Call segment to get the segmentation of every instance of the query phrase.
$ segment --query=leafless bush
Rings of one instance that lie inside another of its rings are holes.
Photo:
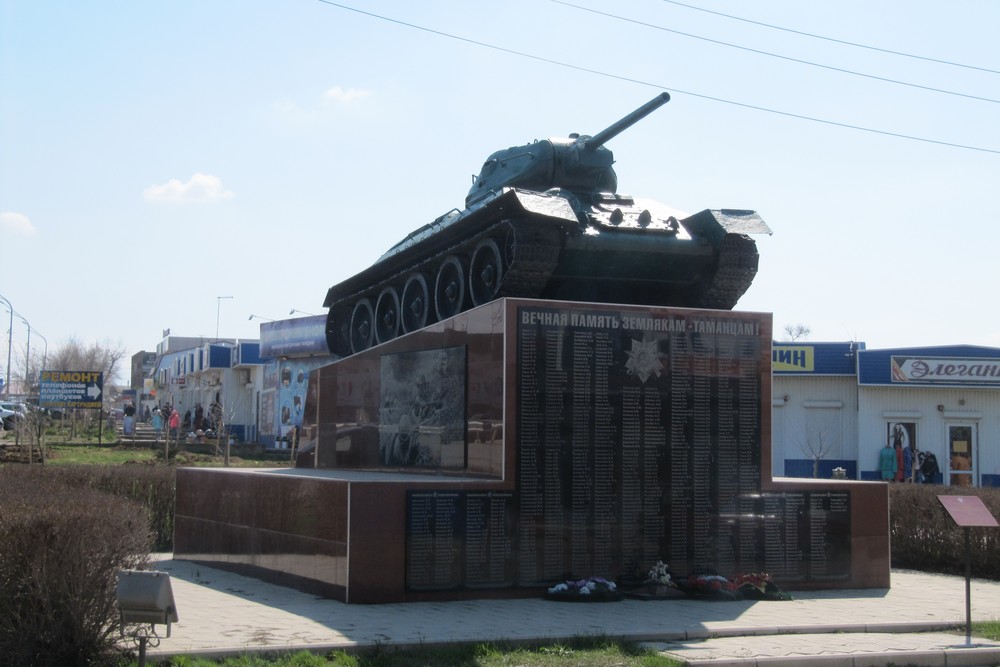
[[[964,574],[965,552],[965,529],[957,527],[936,496],[957,494],[979,496],[995,518],[1000,516],[1000,489],[990,488],[951,487],[936,485],[912,484],[890,484],[890,526],[892,566],[953,574]],[[1000,528],[970,528],[970,558],[973,576],[1000,580]]]
[[[146,513],[139,504],[88,488],[70,485],[41,466],[6,466],[0,469],[0,588],[0,651],[9,667],[49,667],[93,664],[114,652],[117,628],[116,574],[124,569],[145,567],[152,541]]]
[[[155,534],[153,549],[159,551],[172,551],[174,512],[175,468],[171,466],[130,465],[85,465],[52,467],[48,472],[69,486],[86,487],[138,502],[146,509],[150,528]]]

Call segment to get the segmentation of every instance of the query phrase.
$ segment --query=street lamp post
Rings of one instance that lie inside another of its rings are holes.
[[[10,367],[11,363],[12,335],[14,310],[12,304],[4,297],[1,294],[0,297],[8,306],[10,313],[10,320],[8,334],[8,349],[6,373],[6,382],[4,386],[5,395],[9,398],[10,388]]]
[[[19,315],[19,317],[27,327],[26,357],[25,378],[25,386],[24,388],[25,392],[30,394],[30,340],[32,328],[30,324],[24,317]]]
[[[44,370],[46,365],[47,357],[47,340],[36,328],[34,331],[35,334],[43,339],[44,344],[42,365],[40,370]]]
[[[274,323],[275,319],[252,314],[251,313],[248,319],[252,321],[254,319],[266,320]]]
[[[289,315],[294,315],[292,314],[298,313],[309,316],[314,316],[314,314],[303,311],[294,308],[290,310]]]
[[[233,299],[233,296],[217,296],[217,322],[216,337],[215,339],[217,343],[219,339],[219,329],[221,310],[221,300],[226,299]]]

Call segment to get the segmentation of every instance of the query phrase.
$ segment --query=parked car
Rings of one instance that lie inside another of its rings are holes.
[[[0,403],[0,416],[4,430],[12,430],[15,426],[17,422],[25,417],[25,415],[22,411],[14,409],[15,404],[9,403]]]

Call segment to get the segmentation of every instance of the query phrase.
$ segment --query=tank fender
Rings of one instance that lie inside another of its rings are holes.
[[[757,213],[751,210],[731,209],[707,209],[680,220],[680,224],[694,236],[706,238],[713,242],[717,242],[727,234],[766,234],[771,235],[772,231]]]
[[[570,200],[565,194],[550,194],[518,189],[513,189],[518,201],[525,212],[574,223],[579,222],[580,218]]]

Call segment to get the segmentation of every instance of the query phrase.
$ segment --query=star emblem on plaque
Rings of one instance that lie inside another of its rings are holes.
[[[635,376],[644,384],[652,375],[659,377],[663,367],[656,352],[657,344],[656,340],[645,340],[641,341],[632,339],[631,350],[626,350],[627,360],[625,366],[628,373]]]

